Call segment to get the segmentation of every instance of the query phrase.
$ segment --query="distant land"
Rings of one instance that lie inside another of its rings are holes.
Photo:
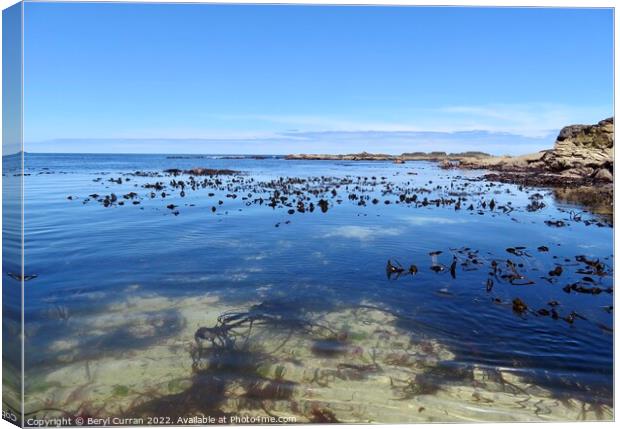
[[[486,158],[492,156],[487,153],[475,151],[471,151],[458,153],[448,153],[441,151],[434,151],[432,152],[416,152],[404,153],[400,155],[394,155],[364,152],[353,154],[340,154],[336,155],[328,154],[291,154],[284,157],[288,160],[335,160],[358,161],[393,161],[397,163],[408,161],[418,161],[423,160],[432,161],[455,160],[474,158]]]

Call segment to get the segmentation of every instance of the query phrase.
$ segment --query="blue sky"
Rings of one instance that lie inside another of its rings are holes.
[[[42,152],[269,153],[314,152],[342,153],[365,150],[392,153],[420,150],[483,150],[495,153],[523,153],[550,147],[559,128],[572,123],[593,123],[613,114],[613,12],[609,9],[549,9],[207,5],[27,3],[25,10],[25,96],[24,137],[29,151]]]

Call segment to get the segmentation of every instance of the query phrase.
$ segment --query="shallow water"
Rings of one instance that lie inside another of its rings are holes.
[[[39,276],[26,282],[26,411],[36,415],[67,415],[124,416],[155,415],[164,408],[176,416],[211,415],[293,416],[305,421],[390,422],[486,420],[611,419],[613,355],[612,226],[578,207],[555,201],[553,190],[527,189],[476,180],[482,173],[440,169],[433,163],[347,162],[196,158],[126,155],[25,155],[25,273]],[[248,336],[245,330],[218,355],[212,343],[197,344],[193,335],[199,327],[214,327],[219,315],[233,310],[246,313],[256,306],[267,310]],[[170,180],[189,182],[189,175],[163,175],[164,168],[230,168],[242,174],[218,176],[196,190],[171,187]],[[308,195],[303,214],[293,206],[267,206],[274,188],[286,189],[287,202]],[[386,276],[386,262],[418,267],[417,275]],[[167,187],[152,198],[142,185],[159,181]],[[113,193],[126,204],[105,206],[96,200]],[[512,310],[516,297],[529,307],[523,314]],[[257,356],[251,365],[237,362],[238,355]],[[535,198],[545,204],[539,211],[526,210]],[[136,171],[159,173],[162,177],[135,176]],[[422,198],[453,201],[422,205]],[[316,205],[321,198],[329,203],[325,213]],[[369,197],[363,207],[350,195]],[[454,208],[457,198],[466,198],[459,211]],[[537,310],[557,311],[556,319]],[[306,180],[278,182],[279,178],[301,178]],[[134,199],[121,197],[131,191],[139,195]],[[312,213],[306,209],[311,200],[317,207]],[[399,198],[416,194],[417,202]],[[560,228],[544,221],[564,221]],[[548,273],[561,266],[560,276]]]

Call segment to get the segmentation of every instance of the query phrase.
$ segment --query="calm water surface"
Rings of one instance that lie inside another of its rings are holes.
[[[275,358],[284,368],[273,377],[295,391],[267,395],[252,406],[237,398],[251,398],[248,387],[223,369],[216,380],[231,377],[216,409],[223,411],[298,416],[300,420],[392,421],[449,420],[572,419],[560,407],[575,408],[575,418],[610,418],[612,399],[612,304],[613,228],[587,212],[573,219],[583,209],[555,203],[551,191],[476,181],[481,173],[439,169],[434,163],[296,161],[265,159],[170,158],[163,155],[25,155],[25,273],[39,275],[26,283],[26,379],[27,411],[44,415],[48,407],[72,413],[115,415],[132,408],[136,415],[149,413],[149,401],[175,402],[181,394],[188,412],[198,412],[196,384],[194,331],[202,326],[214,326],[218,314],[234,309],[243,312],[258,304],[284,315],[331,323],[347,350],[321,353],[316,331],[293,334],[295,358]],[[272,188],[260,193],[258,183],[285,178],[320,178],[325,184],[350,179],[350,183],[311,198],[315,205],[321,197],[330,203],[327,211],[287,213],[297,207],[268,207]],[[189,169],[196,167],[240,170],[241,176],[219,176],[223,184],[185,191],[168,186],[165,197],[150,198],[146,183],[188,180],[188,176],[142,177],[131,174],[137,171],[160,172],[169,168]],[[495,370],[528,395],[557,405],[558,410],[511,413],[522,392],[491,389],[488,375]],[[466,198],[459,211],[453,205],[405,203],[392,188],[417,189],[418,198]],[[90,194],[121,196],[136,191],[140,203],[105,206]],[[386,261],[417,266],[417,274],[386,278]],[[375,387],[386,403],[365,408],[361,394]],[[332,364],[339,371],[322,383],[307,374]],[[583,285],[604,290],[597,294],[562,290],[588,276]],[[605,272],[589,273],[583,258],[603,262]],[[395,364],[397,354],[421,357],[422,364]],[[539,211],[525,209],[537,192],[546,206]],[[343,369],[360,372],[361,363],[377,365],[358,377],[342,374]],[[510,262],[526,280],[509,282]],[[529,307],[524,313],[514,312],[512,303],[517,297]],[[352,194],[369,196],[365,207],[348,197]],[[558,318],[536,312],[542,308],[557,311]],[[426,374],[427,391],[410,386],[422,386],[420,373]],[[344,392],[352,392],[348,404],[339,402]],[[342,364],[359,358],[359,365],[352,369]],[[122,373],[131,362],[139,362],[131,373]],[[544,223],[563,219],[563,228]],[[454,277],[449,271],[454,256],[457,262]],[[494,260],[501,274],[491,275]],[[561,265],[561,275],[548,274]],[[360,317],[356,310],[373,311]],[[265,203],[253,203],[261,195]],[[121,177],[122,184],[109,181]]]

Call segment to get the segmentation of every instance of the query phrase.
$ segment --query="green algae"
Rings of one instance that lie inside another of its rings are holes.
[[[126,396],[128,395],[130,390],[129,389],[127,386],[123,385],[115,385],[112,391],[113,395],[118,396]]]

